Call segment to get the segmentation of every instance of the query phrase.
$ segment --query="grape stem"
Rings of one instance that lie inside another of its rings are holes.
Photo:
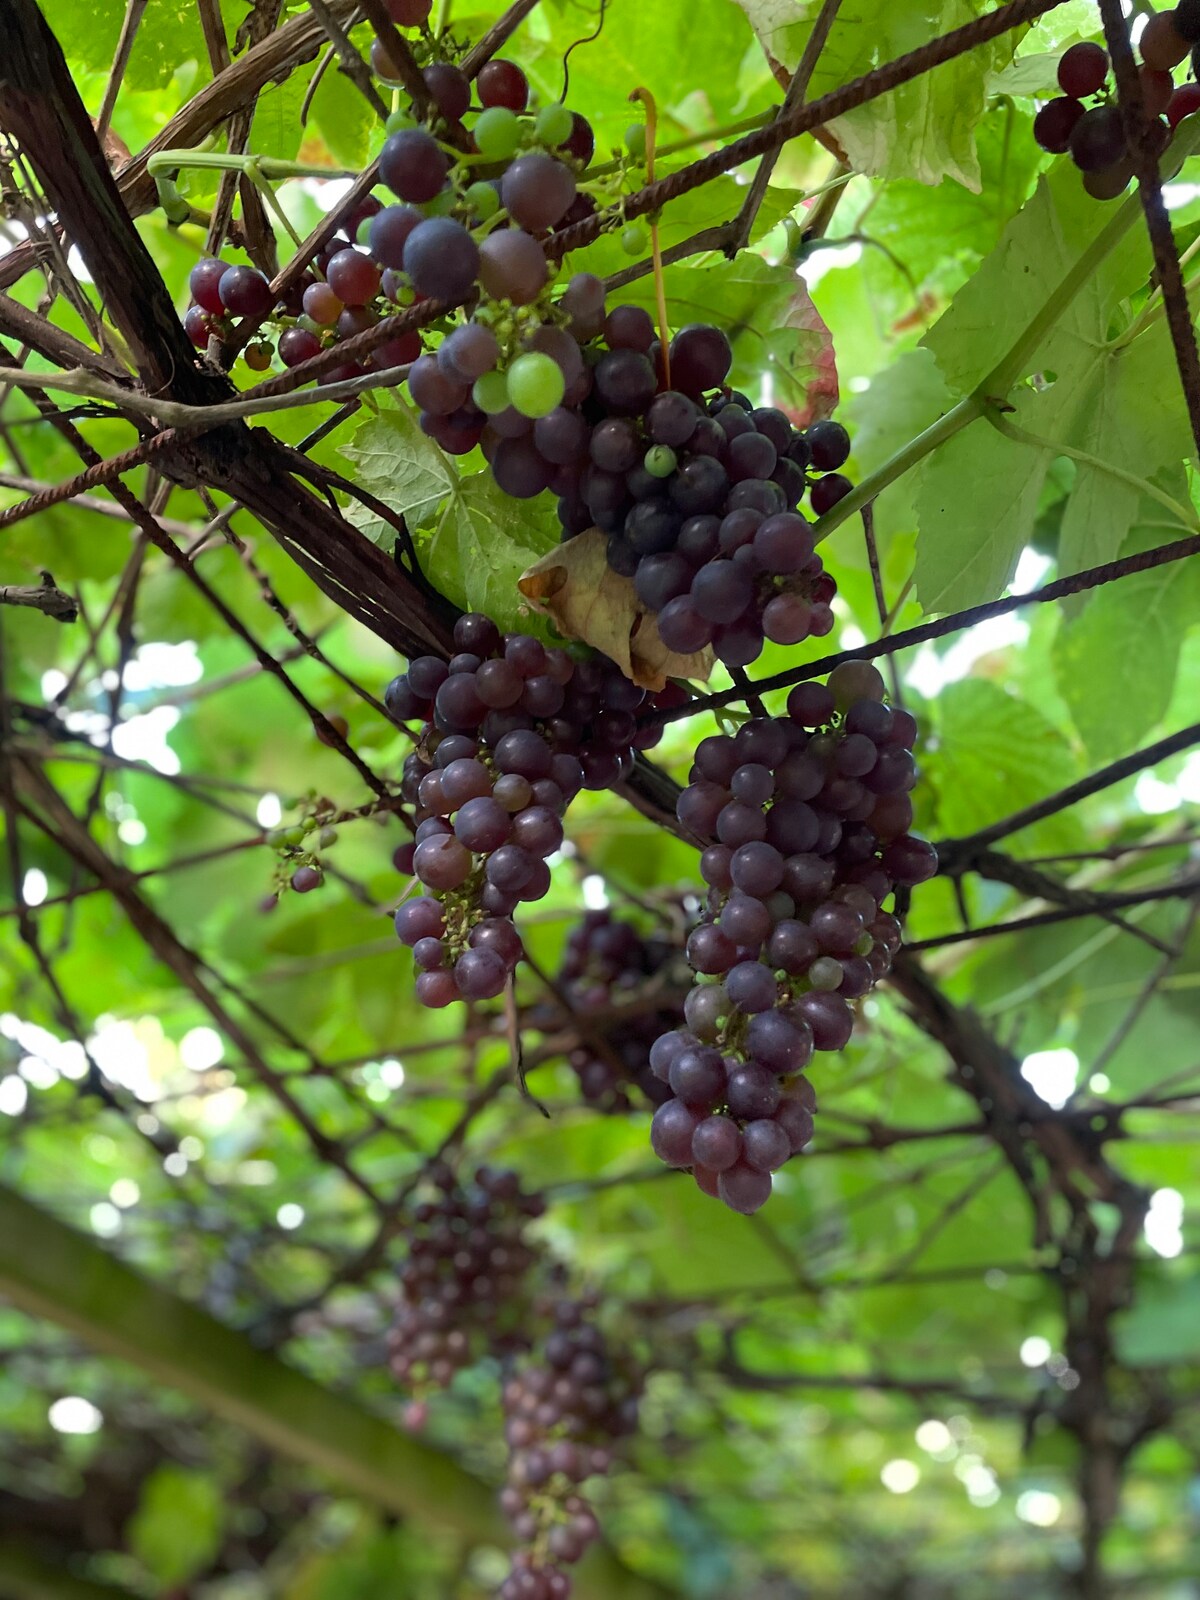
[[[926,430],[904,446],[852,490],[814,525],[817,541],[825,538],[923,459],[1003,400],[1025,372],[1028,364],[1072,301],[1142,214],[1136,194],[1128,197],[1061,279],[1003,357],[970,392]],[[1176,139],[1171,151],[1180,161],[1193,154],[1200,141],[1200,129],[1192,128]],[[1072,452],[1056,444],[1053,449],[1067,456]]]
[[[182,167],[240,172],[253,180],[255,168],[266,178],[279,179],[292,177],[339,178],[358,178],[358,171],[257,155],[243,155],[199,149],[179,148],[157,152],[147,159],[146,168],[151,177],[169,176]]]
[[[651,214],[649,225],[664,387],[669,390],[671,386],[669,341],[669,329],[662,258],[657,214]],[[653,94],[645,87],[637,87],[628,98],[633,103],[642,102],[646,111],[646,170],[648,183],[654,181],[655,148],[657,125],[657,108]]]

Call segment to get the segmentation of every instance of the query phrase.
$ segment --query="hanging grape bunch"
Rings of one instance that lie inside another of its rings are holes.
[[[626,1112],[633,1108],[632,1087],[656,1107],[670,1096],[670,1091],[649,1067],[649,1052],[656,1038],[682,1020],[681,1001],[671,1002],[671,990],[682,991],[689,976],[680,943],[660,933],[645,937],[632,923],[618,918],[606,909],[587,912],[568,937],[559,979],[575,1010],[585,1018],[591,1013],[607,1011],[603,1035],[606,1049],[602,1051],[584,1035],[568,1057],[586,1102],[604,1112]],[[668,988],[656,1010],[636,1010],[627,1018],[620,1015],[622,1001],[636,1002],[651,984],[657,990]],[[683,982],[675,985],[676,967]]]
[[[417,998],[428,1007],[495,998],[503,991],[523,951],[512,916],[519,904],[543,899],[551,882],[547,860],[563,843],[563,813],[580,788],[607,789],[630,774],[635,750],[651,748],[662,730],[638,727],[635,713],[657,703],[602,656],[576,662],[567,652],[524,634],[502,635],[489,618],[473,613],[458,619],[453,636],[458,653],[447,663],[434,656],[417,657],[386,689],[385,704],[396,721],[423,723],[404,768],[402,796],[416,808],[417,824],[411,868],[428,893],[404,901],[395,912],[396,934],[414,950]]]
[[[509,1458],[501,1505],[524,1548],[514,1555],[511,1572],[498,1591],[499,1600],[566,1600],[572,1584],[565,1568],[580,1560],[599,1533],[599,1524],[580,1487],[588,1479],[610,1473],[620,1444],[637,1429],[639,1375],[596,1323],[592,1306],[564,1299],[554,1304],[554,1325],[536,1359],[531,1358],[505,1383],[502,1394]]]
[[[700,1188],[741,1213],[756,1212],[771,1194],[772,1175],[811,1138],[814,1097],[803,1075],[816,1051],[840,1051],[851,1038],[853,1005],[885,975],[900,944],[900,923],[883,905],[897,886],[917,885],[936,873],[936,854],[929,843],[911,835],[915,723],[909,712],[885,705],[883,679],[871,663],[853,660],[836,668],[825,685],[808,681],[791,690],[786,717],[750,719],[733,736],[708,737],[698,746],[689,784],[677,803],[680,822],[700,837],[715,840],[701,855],[701,874],[709,887],[705,919],[688,938],[688,956],[698,980],[685,1001],[685,1026],[660,1037],[651,1053],[651,1066],[675,1096],[656,1111],[650,1134],[655,1153],[671,1166],[690,1167]]]
[[[390,1365],[397,1379],[418,1397],[448,1386],[456,1372],[488,1355],[510,1354],[528,1339],[529,1275],[539,1256],[525,1236],[527,1224],[545,1211],[540,1196],[522,1193],[516,1172],[480,1167],[471,1182],[461,1185],[446,1167],[431,1174],[437,1197],[421,1199],[412,1209],[404,1229],[409,1251],[400,1276],[402,1298],[389,1339]]]
[[[1109,88],[1110,59],[1101,44],[1084,41],[1071,46],[1060,59],[1057,76],[1062,95],[1044,104],[1034,120],[1034,137],[1043,150],[1054,154],[1068,153],[1083,175],[1084,188],[1096,199],[1112,199],[1124,192],[1135,173],[1119,107]],[[1200,0],[1185,0],[1172,11],[1151,15],[1137,43],[1143,61],[1139,71],[1142,98],[1159,154],[1163,153],[1177,124],[1200,109],[1200,85],[1193,81],[1176,86],[1171,73],[1200,43]]]

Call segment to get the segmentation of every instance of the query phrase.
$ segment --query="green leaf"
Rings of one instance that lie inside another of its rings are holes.
[[[314,123],[336,161],[349,168],[365,165],[369,151],[370,136],[378,121],[365,98],[354,84],[342,73],[331,68],[325,72],[313,96],[311,115]]]
[[[950,406],[951,398],[931,353],[923,349],[908,351],[872,379],[863,393],[849,397],[854,459],[862,475],[876,471],[902,447],[932,424]],[[876,533],[910,531],[916,528],[913,475],[905,475],[882,492],[875,501]]]
[[[1080,613],[1061,624],[1053,649],[1055,678],[1090,757],[1098,764],[1109,761],[1148,741],[1170,705],[1181,643],[1188,626],[1200,613],[1200,575],[1190,562],[1178,562],[1132,576],[1094,594]]]
[[[666,269],[665,278],[669,304],[681,308],[677,321],[709,321],[727,330],[733,345],[734,363],[730,380],[735,387],[757,388],[767,373],[775,390],[775,402],[804,413],[827,416],[837,403],[837,378],[832,339],[805,286],[790,263],[771,264],[747,251],[730,261],[720,257],[706,265],[683,264]],[[654,316],[657,312],[653,279],[647,276],[620,292],[620,301],[643,304]]]
[[[1052,450],[1036,451],[1000,435],[983,420],[976,420],[929,456],[920,471],[915,500],[919,529],[915,578],[918,595],[926,612],[951,612],[999,595],[1011,579],[1022,551],[1031,536],[1043,482],[1052,457]],[[1025,395],[1016,409],[1019,420],[1028,412],[1038,413],[1037,396]]]
[[[224,1531],[224,1500],[220,1486],[211,1475],[166,1464],[156,1469],[144,1483],[138,1506],[126,1532],[131,1549],[163,1587],[180,1585],[199,1574],[212,1560],[220,1548]]]
[[[882,178],[911,178],[930,185],[951,177],[973,191],[981,185],[973,131],[986,110],[988,72],[1009,54],[1003,42],[971,51],[828,124],[855,169]],[[864,0],[853,13],[839,12],[814,75],[809,97],[814,98],[975,18],[976,8],[966,0],[931,0],[919,7],[893,4],[893,0]],[[820,0],[736,0],[751,21],[770,59],[793,73],[821,8]]]
[[[1078,775],[1077,763],[1066,740],[1034,706],[990,682],[973,678],[951,683],[941,692],[936,709],[937,741],[921,764],[937,792],[938,827],[949,836],[962,836],[978,830],[1071,783]],[[1021,833],[1018,851],[1045,843],[1050,836],[1061,838],[1064,825],[1072,838],[1077,826],[1057,818]]]
[[[505,629],[520,625],[527,630],[531,617],[515,585],[522,572],[559,543],[559,529],[548,498],[544,510],[528,501],[516,501],[501,491],[488,471],[461,479],[443,509],[428,549],[427,574],[437,588],[466,610],[483,611]]]
[[[460,480],[451,459],[420,430],[413,412],[398,396],[394,405],[382,404],[379,414],[362,423],[340,453],[353,463],[355,482],[419,526],[429,523],[441,502]],[[395,536],[392,526],[355,502],[347,508],[346,516],[374,542],[389,548]]]
[[[300,120],[300,111],[313,67],[309,64],[292,73],[283,82],[268,85],[257,100],[248,147],[250,153],[287,160],[295,159],[305,131]]]

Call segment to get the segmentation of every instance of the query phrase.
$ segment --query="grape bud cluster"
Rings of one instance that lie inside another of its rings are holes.
[[[529,1276],[540,1256],[526,1237],[527,1222],[544,1214],[541,1196],[522,1193],[516,1172],[480,1167],[469,1182],[461,1185],[448,1168],[440,1167],[431,1175],[437,1197],[419,1200],[407,1219],[408,1256],[400,1275],[402,1298],[389,1338],[390,1367],[398,1380],[417,1395],[448,1387],[456,1372],[488,1355],[512,1354],[527,1338],[531,1297]]]
[[[553,1307],[553,1325],[535,1357],[528,1360],[503,1384],[502,1399],[509,1456],[501,1506],[523,1547],[514,1555],[511,1572],[498,1591],[499,1600],[566,1600],[572,1586],[566,1568],[579,1560],[600,1533],[597,1518],[580,1488],[586,1479],[610,1473],[618,1446],[636,1430],[640,1375],[597,1324],[590,1303],[560,1298]]]
[[[652,1118],[651,1143],[658,1157],[673,1167],[690,1167],[699,1187],[741,1213],[754,1213],[768,1200],[773,1174],[811,1139],[815,1099],[803,1074],[817,1051],[839,1051],[849,1042],[854,1021],[853,1005],[887,973],[902,938],[899,920],[883,906],[897,886],[913,886],[933,876],[938,863],[933,846],[911,834],[915,723],[909,712],[885,705],[883,678],[868,661],[850,661],[836,668],[826,683],[802,682],[789,695],[786,718],[752,718],[732,736],[711,736],[698,745],[689,785],[678,801],[678,819],[695,834],[713,841],[701,855],[701,874],[709,887],[705,919],[690,935],[686,952],[698,979],[684,1003],[685,1026],[662,1036],[651,1049],[651,1067],[673,1092]]]
[[[613,1114],[632,1110],[635,1089],[654,1107],[670,1097],[670,1089],[651,1071],[648,1054],[657,1037],[682,1021],[682,995],[690,978],[680,939],[674,940],[660,932],[645,936],[632,922],[618,918],[608,910],[587,911],[568,938],[558,979],[573,1007],[585,1021],[591,1013],[608,1012],[603,1029],[603,1052],[582,1031],[580,1042],[568,1055],[568,1061],[577,1076],[584,1101],[599,1110]],[[653,1009],[643,1009],[637,1003],[652,985],[661,1000]],[[631,1003],[628,1017],[620,1014],[623,1002]]]
[[[467,614],[454,625],[455,654],[448,663],[435,656],[417,657],[385,690],[387,711],[399,722],[422,721],[415,748],[405,762],[401,794],[416,808],[417,825],[411,868],[428,893],[403,901],[394,915],[397,934],[414,952],[417,998],[435,1009],[457,1000],[487,1000],[502,994],[523,950],[512,916],[519,903],[541,900],[551,884],[547,860],[563,843],[562,815],[581,788],[608,789],[630,774],[635,751],[652,747],[662,730],[637,726],[636,712],[657,702],[603,656],[577,662],[565,651],[518,632],[502,636],[493,621],[479,614]]]
[[[1120,108],[1108,90],[1110,62],[1107,52],[1099,43],[1084,40],[1070,47],[1059,61],[1057,77],[1062,94],[1043,105],[1034,120],[1034,137],[1042,149],[1054,154],[1068,153],[1082,173],[1086,191],[1097,199],[1113,199],[1125,191],[1135,173]],[[1141,95],[1158,155],[1163,152],[1180,121],[1200,110],[1200,85],[1195,81],[1200,42],[1200,0],[1183,0],[1174,10],[1151,15],[1139,38]],[[1172,73],[1191,51],[1193,80],[1176,86]]]

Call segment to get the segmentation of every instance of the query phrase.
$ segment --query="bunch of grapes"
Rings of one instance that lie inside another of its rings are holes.
[[[409,1254],[400,1276],[402,1299],[389,1339],[390,1365],[395,1376],[418,1395],[448,1386],[456,1372],[487,1355],[509,1354],[523,1346],[530,1304],[529,1277],[539,1253],[525,1237],[527,1222],[544,1214],[541,1196],[522,1193],[516,1172],[480,1167],[471,1182],[461,1186],[449,1169],[440,1168],[432,1175],[438,1198],[422,1200],[413,1208],[405,1230]]]
[[[512,916],[519,903],[541,900],[550,886],[549,858],[563,840],[562,816],[580,788],[608,789],[630,774],[635,751],[652,747],[662,730],[637,727],[636,711],[663,698],[649,696],[603,656],[577,662],[565,651],[523,634],[501,635],[493,622],[479,613],[460,617],[453,632],[457,652],[448,663],[435,656],[418,657],[386,689],[385,704],[396,721],[424,723],[404,770],[402,796],[417,809],[412,869],[428,893],[402,902],[395,915],[396,934],[414,950],[417,998],[427,1006],[494,998],[503,991],[523,951]]]
[[[681,996],[689,976],[679,943],[661,935],[644,936],[631,922],[619,919],[607,910],[588,911],[569,935],[559,978],[575,1010],[585,1017],[626,1000],[636,1002],[651,982],[662,997],[653,1010],[635,1010],[628,1018],[612,1013],[603,1030],[607,1051],[602,1054],[584,1038],[568,1055],[585,1101],[606,1113],[632,1110],[631,1088],[635,1086],[654,1107],[670,1098],[670,1091],[649,1067],[649,1052],[656,1038],[681,1020],[681,1005],[672,995]]]
[[[1068,153],[1084,175],[1084,186],[1095,199],[1111,199],[1124,192],[1134,173],[1119,107],[1108,91],[1110,60],[1101,44],[1084,41],[1071,46],[1060,59],[1057,76],[1062,95],[1044,104],[1034,120],[1034,136],[1040,147],[1053,154]],[[1160,155],[1180,121],[1200,110],[1200,85],[1193,81],[1175,86],[1172,70],[1200,46],[1200,0],[1184,0],[1172,11],[1152,15],[1142,33],[1138,45],[1143,63],[1139,70],[1142,96]]]
[[[565,1600],[572,1586],[566,1568],[579,1560],[598,1535],[600,1526],[580,1487],[586,1479],[611,1472],[617,1446],[636,1430],[640,1376],[605,1336],[585,1303],[564,1299],[554,1305],[554,1326],[542,1345],[538,1359],[528,1361],[503,1386],[502,1398],[509,1455],[506,1486],[501,1493],[501,1505],[523,1547],[514,1557],[511,1572],[499,1589],[499,1600]]]
[[[771,1193],[772,1175],[811,1138],[814,1101],[802,1074],[816,1051],[840,1051],[852,1036],[852,1002],[867,994],[887,972],[902,937],[898,919],[882,907],[897,886],[918,885],[937,871],[934,847],[911,834],[915,723],[909,712],[885,705],[883,678],[869,662],[851,661],[836,668],[825,685],[808,681],[791,690],[785,718],[748,720],[734,735],[709,737],[698,746],[689,784],[678,802],[678,818],[694,833],[715,840],[701,855],[701,873],[709,887],[705,920],[690,935],[686,952],[699,980],[685,1001],[685,1026],[659,1038],[650,1054],[652,1068],[674,1094],[654,1115],[650,1140],[659,1157],[673,1167],[690,1167],[700,1188],[743,1214],[759,1210]]]

